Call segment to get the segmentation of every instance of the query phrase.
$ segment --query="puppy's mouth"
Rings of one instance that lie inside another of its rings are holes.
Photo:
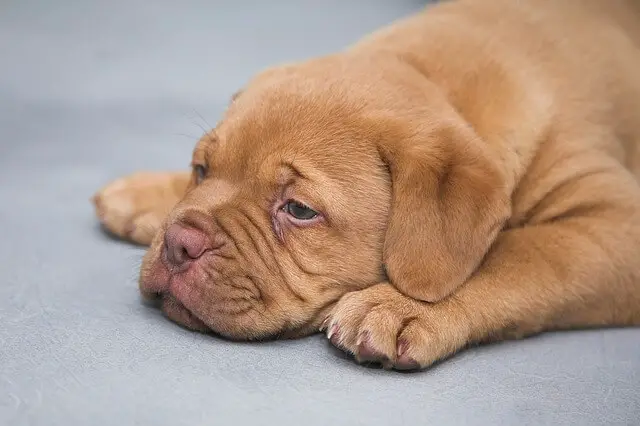
[[[168,319],[190,330],[208,333],[212,331],[204,322],[188,309],[173,295],[169,292],[152,292],[142,291],[142,296],[144,301],[148,306],[159,309],[165,314]]]
[[[252,333],[258,334],[258,323],[255,331],[247,328],[243,323],[249,318],[254,323],[260,315],[252,313],[254,308],[246,303],[249,298],[245,297],[235,297],[224,294],[219,294],[219,299],[205,300],[203,295],[198,295],[197,287],[210,277],[202,273],[202,269],[196,262],[192,267],[181,270],[174,269],[170,270],[159,256],[149,265],[143,265],[139,286],[142,299],[147,306],[161,310],[168,319],[190,330],[212,334],[226,339],[237,340],[254,340]],[[222,308],[214,314],[206,307],[210,304]],[[225,287],[221,282],[214,287],[219,287],[218,291]],[[229,290],[234,291],[239,289],[231,287]],[[243,305],[235,306],[244,301]],[[235,331],[237,327],[241,332]]]
[[[206,324],[190,311],[170,293],[162,295],[161,308],[165,315],[171,320],[191,330],[203,332],[210,332],[211,330]]]
[[[302,324],[298,321],[294,323],[286,318],[286,312],[279,311],[272,317],[263,306],[262,292],[255,284],[255,279],[242,274],[228,276],[218,272],[212,272],[211,263],[202,264],[210,259],[205,256],[192,262],[190,267],[175,268],[166,261],[166,254],[159,250],[150,252],[143,262],[139,283],[139,289],[143,300],[147,306],[161,310],[168,319],[187,329],[217,336],[235,341],[260,341],[278,338],[295,338],[310,334],[318,330],[311,322]]]

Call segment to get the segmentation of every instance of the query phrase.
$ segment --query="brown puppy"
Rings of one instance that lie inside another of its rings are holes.
[[[158,299],[168,317],[192,329],[213,331],[234,339],[301,336],[323,329],[335,345],[354,354],[359,361],[376,361],[397,369],[425,367],[474,342],[520,337],[552,329],[640,324],[640,2],[591,0],[483,1],[461,0],[442,3],[370,36],[344,52],[298,64],[271,69],[254,78],[233,101],[220,123],[196,145],[191,173],[137,174],[110,184],[94,197],[99,216],[108,229],[127,239],[151,245],[142,265],[140,287],[144,296]]]

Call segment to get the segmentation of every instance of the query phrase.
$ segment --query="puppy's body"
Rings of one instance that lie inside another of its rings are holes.
[[[269,70],[258,76],[237,96],[217,128],[198,144],[193,161],[211,171],[201,177],[185,174],[135,175],[108,187],[95,197],[104,223],[117,234],[151,246],[141,273],[143,294],[162,293],[166,315],[192,328],[214,330],[234,338],[256,338],[275,334],[302,335],[323,327],[335,345],[354,353],[360,361],[378,361],[397,368],[424,367],[474,341],[523,336],[549,329],[640,324],[640,78],[640,7],[638,2],[585,0],[487,1],[460,0],[443,3],[373,34],[342,53]],[[319,207],[321,221],[293,220],[273,207],[289,198],[302,198]],[[206,233],[207,248],[187,262],[172,250],[176,242],[189,253],[193,245],[184,225]],[[240,297],[243,314],[221,316]],[[225,251],[215,261],[199,257],[213,248]],[[210,266],[221,258],[235,259],[233,266]],[[316,191],[292,182],[306,179],[315,182]],[[257,304],[229,288],[250,292]],[[292,167],[294,175],[281,171],[282,163]]]

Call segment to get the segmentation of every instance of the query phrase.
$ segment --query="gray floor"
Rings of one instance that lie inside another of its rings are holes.
[[[281,1],[87,1],[5,0],[0,7],[0,249],[0,425],[240,425],[244,424],[317,425],[361,424],[516,425],[637,425],[640,421],[640,330],[616,330],[550,334],[521,342],[472,349],[423,373],[403,374],[361,368],[335,351],[319,336],[298,341],[251,344],[228,343],[182,330],[139,303],[134,279],[142,250],[107,238],[98,228],[87,198],[107,180],[135,170],[186,167],[195,138],[217,119],[228,98],[251,74],[270,64],[302,58],[338,49],[373,29],[424,6],[419,0]]]

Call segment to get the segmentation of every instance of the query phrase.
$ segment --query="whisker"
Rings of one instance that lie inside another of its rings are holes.
[[[173,136],[182,136],[188,138],[193,141],[195,141],[199,138],[196,136],[184,133],[172,133]]]
[[[194,107],[193,109],[194,113],[199,116],[202,121],[211,129],[213,129],[213,126],[208,122],[207,121]]]
[[[213,144],[214,141],[210,134],[211,130],[214,129],[214,125],[213,127],[195,108],[193,108],[193,112],[203,121],[208,128],[209,129],[205,129],[203,126],[196,122],[193,123],[198,126],[203,132],[203,136],[207,137],[209,142]]]
[[[203,133],[203,135],[208,135],[208,130],[200,124],[194,121],[192,123],[201,129]]]

